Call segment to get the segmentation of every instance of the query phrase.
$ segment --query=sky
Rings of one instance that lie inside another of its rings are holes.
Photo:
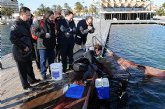
[[[25,4],[24,5],[24,6],[29,7],[31,10],[32,11],[36,10],[41,4],[44,4],[46,6],[52,7],[52,5],[58,5],[58,4],[62,6],[63,6],[64,3],[68,3],[70,5],[68,6],[74,7],[74,6],[76,2],[80,2],[84,5],[82,6],[89,6],[90,4],[90,0],[18,0],[19,5],[21,3]],[[152,0],[154,4],[158,5],[159,7],[163,2],[164,4],[165,0]]]

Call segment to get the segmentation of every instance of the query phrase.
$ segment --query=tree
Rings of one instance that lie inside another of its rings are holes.
[[[83,10],[83,6],[80,2],[76,2],[75,4],[75,8],[74,8],[76,11],[76,13],[81,14],[79,13]]]
[[[11,15],[15,12],[9,7],[2,7],[1,10],[2,15],[5,16],[9,16],[7,17],[13,16]]]
[[[156,11],[156,14],[161,16],[165,16],[165,2],[164,4],[163,2],[162,7],[158,8],[160,9]]]
[[[68,3],[64,3],[64,7],[66,10],[70,10],[71,11],[72,10],[70,6],[69,7]]]
[[[96,7],[94,5],[90,5],[89,10],[90,13],[95,14],[96,14]]]
[[[161,16],[165,15],[165,12],[163,7],[160,8],[160,9],[156,11],[156,14],[160,16]]]
[[[40,15],[43,15],[52,9],[48,8],[50,7],[45,7],[42,3],[38,9],[37,7],[37,10]]]
[[[67,9],[68,7],[68,3],[64,3],[64,8]]]
[[[165,1],[162,5],[162,7],[164,7],[165,9]]]
[[[52,8],[53,11],[57,11],[57,5],[53,5]]]
[[[63,10],[62,9],[61,5],[57,5],[57,10],[59,11]]]
[[[22,3],[20,3],[20,7],[23,7],[25,5]]]
[[[86,5],[84,8],[84,13],[87,14],[88,12],[88,7]]]

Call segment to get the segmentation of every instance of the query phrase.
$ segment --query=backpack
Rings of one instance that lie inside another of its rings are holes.
[[[39,24],[40,22],[40,27],[43,28],[44,26],[44,21],[42,20],[38,20]],[[39,38],[33,34],[32,35],[32,39],[37,40]],[[32,27],[32,29],[33,29],[33,28]]]

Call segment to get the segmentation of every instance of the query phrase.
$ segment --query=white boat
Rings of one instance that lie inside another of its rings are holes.
[[[5,25],[7,23],[4,21],[0,21],[0,25]]]

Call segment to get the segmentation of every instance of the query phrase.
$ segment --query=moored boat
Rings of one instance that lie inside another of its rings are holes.
[[[0,21],[0,25],[5,25],[7,23],[4,21]]]

